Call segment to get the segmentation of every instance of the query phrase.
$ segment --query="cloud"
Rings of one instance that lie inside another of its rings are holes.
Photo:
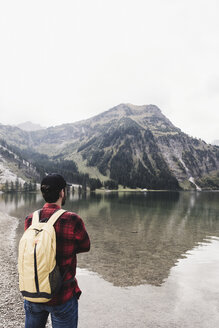
[[[123,102],[130,102],[138,105],[152,103],[158,105],[171,120],[183,130],[193,131],[196,136],[206,138],[207,134],[214,139],[218,138],[217,114],[219,105],[218,92],[219,23],[218,16],[219,3],[215,0],[173,0],[138,0],[134,2],[130,0],[92,1],[85,0],[73,2],[69,0],[63,2],[47,0],[37,2],[8,0],[0,3],[0,41],[3,50],[0,54],[0,86],[1,90],[0,99],[1,119],[2,123],[13,123],[30,120],[46,125],[52,125],[84,119]],[[189,117],[196,120],[191,127]]]

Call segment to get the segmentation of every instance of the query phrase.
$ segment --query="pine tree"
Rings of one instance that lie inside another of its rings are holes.
[[[26,192],[28,191],[28,185],[26,181],[23,186],[23,191]]]
[[[7,179],[4,186],[4,191],[7,193],[9,190],[9,184]]]
[[[33,191],[33,186],[31,180],[28,185],[28,189],[29,191]]]
[[[34,181],[33,186],[33,191],[37,191],[37,185],[36,181]]]
[[[19,190],[19,182],[18,177],[15,182],[15,191],[18,192]]]
[[[15,191],[15,189],[13,181],[11,181],[10,187],[10,191],[13,192]]]

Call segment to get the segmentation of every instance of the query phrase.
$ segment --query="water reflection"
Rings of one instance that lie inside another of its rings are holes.
[[[92,247],[89,254],[80,254],[78,260],[79,266],[98,273],[106,280],[117,286],[134,286],[144,283],[160,286],[167,278],[170,270],[185,253],[204,241],[210,236],[219,236],[219,222],[218,218],[219,208],[219,193],[208,193],[184,192],[180,193],[168,192],[149,192],[145,194],[122,193],[110,193],[80,197],[73,195],[68,199],[65,208],[78,213],[84,220],[92,241]],[[24,217],[30,212],[41,207],[44,203],[40,195],[8,197],[1,195],[0,202],[0,208],[21,219],[18,231],[18,235],[22,234]]]
[[[207,194],[187,193],[149,193],[146,198],[141,195],[126,195],[123,197],[104,197],[98,206],[98,215],[97,212],[97,206],[91,206],[87,212],[80,209],[82,216],[86,218],[92,238],[93,245],[88,264],[87,257],[81,258],[79,263],[93,271],[97,271],[106,280],[111,282],[115,285],[122,286],[138,285],[143,283],[147,283],[155,285],[161,285],[168,276],[170,270],[185,253],[199,243],[206,239],[207,235],[215,235],[219,232],[217,199],[218,201],[218,194],[212,194],[209,200]]]

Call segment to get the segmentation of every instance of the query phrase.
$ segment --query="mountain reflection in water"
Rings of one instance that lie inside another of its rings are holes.
[[[179,259],[185,257],[185,253],[201,243],[208,241],[210,236],[219,236],[219,192],[149,192],[145,193],[117,193],[91,194],[85,198],[71,195],[64,207],[79,214],[83,219],[90,236],[92,244],[91,252],[78,255],[78,263],[79,267],[88,269],[99,274],[107,281],[112,283],[116,286],[136,286],[144,283],[159,286],[167,279],[171,269]],[[26,198],[21,195],[6,197],[8,195],[0,195],[0,210],[8,211],[10,215],[23,218],[30,212],[41,207],[44,203],[39,195],[26,195]],[[21,218],[18,231],[18,238],[22,234],[24,219]]]

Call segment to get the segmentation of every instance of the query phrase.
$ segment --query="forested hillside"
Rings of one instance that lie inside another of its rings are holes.
[[[88,120],[66,124],[42,130],[29,132],[7,126],[0,125],[0,135],[7,143],[16,147],[21,153],[23,157],[35,166],[40,175],[47,171],[58,171],[64,174],[69,181],[87,184],[88,179],[93,187],[103,184],[115,187],[119,184],[125,187],[155,189],[215,189],[219,188],[219,179],[218,175],[219,165],[219,147],[207,144],[203,141],[189,136],[176,127],[164,116],[159,108],[153,105],[141,106],[136,106],[128,104],[121,104]]]

